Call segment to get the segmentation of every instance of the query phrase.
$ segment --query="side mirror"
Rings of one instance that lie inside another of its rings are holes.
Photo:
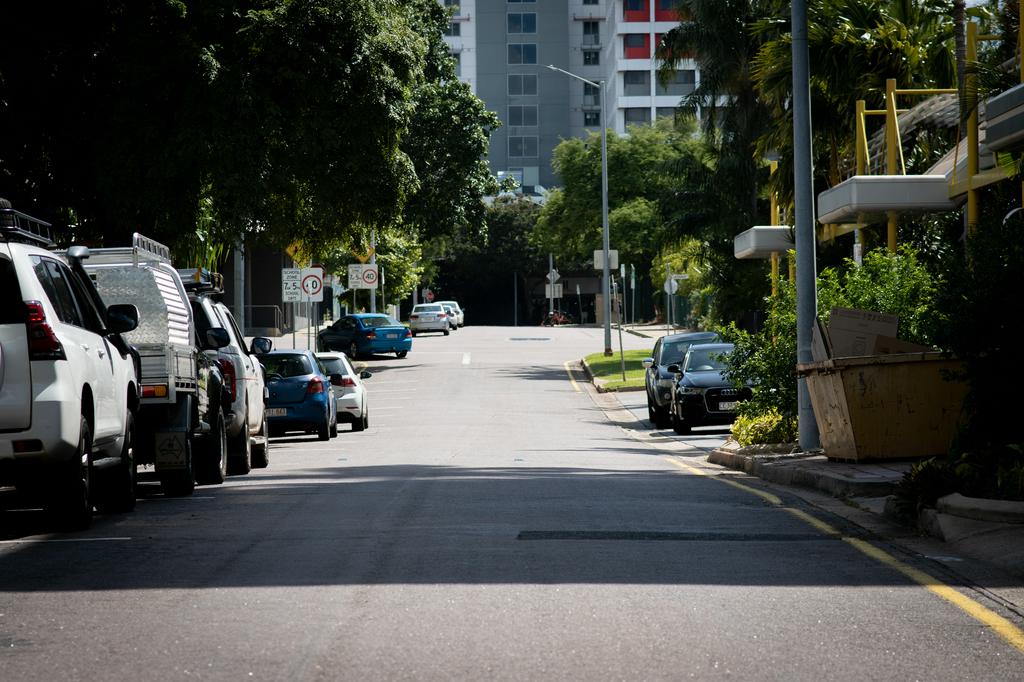
[[[250,353],[260,355],[270,353],[273,347],[273,343],[269,338],[263,337],[255,337],[252,341],[250,347]]]
[[[332,386],[342,386],[343,379],[343,375],[339,373],[335,373],[330,375],[330,382]]]
[[[360,379],[368,379],[372,377],[373,376],[371,372],[364,370],[360,372]]]
[[[81,261],[90,258],[90,251],[88,247],[80,245],[74,245],[69,248],[66,253],[66,256],[69,261],[73,263]]]
[[[649,357],[642,360],[642,365],[645,369],[649,369],[650,368],[654,365],[654,361],[653,358]]]
[[[139,315],[137,307],[132,304],[115,304],[107,307],[107,332],[113,334],[117,334],[129,332],[137,328],[139,319]],[[75,248],[86,248],[84,247],[72,247]]]
[[[675,374],[681,373],[681,367],[677,364],[671,364],[665,369],[669,372]]]
[[[205,339],[206,349],[218,349],[226,347],[230,344],[230,337],[226,329],[222,328],[211,328],[205,331]]]

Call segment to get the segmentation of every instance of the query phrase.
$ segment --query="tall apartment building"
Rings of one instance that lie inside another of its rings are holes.
[[[674,82],[665,87],[657,82],[654,49],[663,34],[678,24],[671,0],[440,0],[444,5],[458,7],[445,37],[458,63],[459,77],[469,84],[490,110],[497,112],[504,125],[492,134],[489,162],[494,173],[510,173],[521,179],[524,191],[531,192],[537,185],[549,187],[559,184],[551,168],[552,151],[562,138],[582,137],[604,125],[624,134],[627,125],[649,123],[659,116],[672,115],[681,97],[694,89],[699,77],[692,59],[680,63]],[[606,121],[601,121],[601,104],[598,89],[545,67],[550,64],[595,82],[606,82]]]

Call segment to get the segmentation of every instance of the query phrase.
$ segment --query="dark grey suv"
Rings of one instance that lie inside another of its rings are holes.
[[[717,332],[688,332],[664,336],[657,341],[651,357],[643,360],[643,365],[646,369],[645,378],[649,419],[654,427],[663,429],[670,427],[670,410],[675,380],[675,373],[668,371],[670,365],[678,365],[682,362],[690,345],[699,344],[714,343],[721,340]]]

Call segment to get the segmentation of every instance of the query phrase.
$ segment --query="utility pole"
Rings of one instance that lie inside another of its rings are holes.
[[[371,233],[371,249],[370,264],[376,265],[376,232],[374,228]],[[370,313],[376,313],[376,300],[377,296],[376,285],[374,288],[370,290]]]
[[[553,262],[553,254],[549,252],[549,268],[548,272],[549,292],[549,315],[554,312],[554,282],[553,275],[554,271]]]

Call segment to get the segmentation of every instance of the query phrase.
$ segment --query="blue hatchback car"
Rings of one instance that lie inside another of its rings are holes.
[[[269,396],[266,413],[271,434],[278,435],[288,431],[316,432],[320,440],[327,440],[337,436],[336,406],[332,383],[335,379],[340,384],[341,376],[333,377],[328,375],[320,362],[310,350],[275,350],[259,357],[264,367]]]
[[[317,343],[319,351],[342,351],[352,359],[359,357],[380,353],[395,353],[398,358],[406,357],[412,346],[412,332],[399,322],[383,314],[371,313],[346,315],[318,334]]]

